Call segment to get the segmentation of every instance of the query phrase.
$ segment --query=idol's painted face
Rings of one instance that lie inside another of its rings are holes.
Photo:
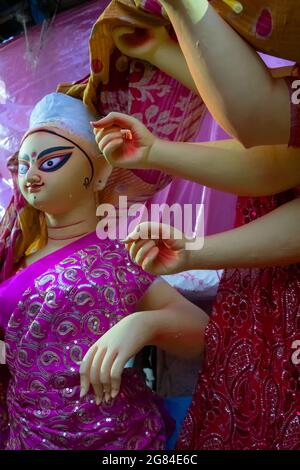
[[[40,130],[27,136],[23,142],[19,152],[18,163],[18,181],[21,192],[29,204],[42,211],[52,214],[64,213],[73,209],[75,205],[82,204],[93,196],[93,186],[92,182],[94,174],[94,170],[93,163],[87,154],[73,142],[69,141],[64,131],[56,130],[57,134],[51,133],[51,130]]]

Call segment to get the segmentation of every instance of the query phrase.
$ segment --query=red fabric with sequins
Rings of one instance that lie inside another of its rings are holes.
[[[226,270],[221,282],[212,317],[206,331],[206,357],[204,369],[199,378],[191,407],[183,425],[177,447],[179,449],[221,449],[225,450],[254,449],[282,449],[291,450],[300,449],[300,365],[293,358],[293,343],[300,340],[300,264],[296,264],[286,267],[275,267],[260,269],[240,269]],[[272,197],[250,198],[239,198],[237,208],[237,225],[242,225],[262,216],[291,199],[300,195],[299,188]],[[292,124],[290,146],[300,147],[300,105],[292,104]],[[288,78],[287,83],[292,94],[291,83],[295,78]]]
[[[226,271],[221,282],[212,317],[206,332],[207,349],[204,369],[199,378],[191,407],[183,425],[177,449],[220,449],[224,450],[253,449],[300,449],[300,365],[293,363],[293,342],[300,339],[300,263],[286,267],[275,267],[260,269],[235,269]],[[251,199],[240,197],[237,208],[237,225],[244,224],[269,212],[298,194],[291,191],[276,196]]]

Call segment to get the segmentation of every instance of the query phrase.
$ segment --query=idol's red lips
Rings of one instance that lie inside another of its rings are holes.
[[[34,184],[27,186],[27,189],[31,192],[35,192],[39,190],[44,184],[44,183],[40,184]]]

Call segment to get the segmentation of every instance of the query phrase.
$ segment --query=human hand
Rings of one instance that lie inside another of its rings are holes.
[[[148,61],[152,63],[156,52],[164,43],[172,41],[165,27],[161,26],[159,27],[154,27],[150,29],[146,29],[126,27],[118,27],[113,30],[112,35],[116,46],[122,53],[130,57]]]
[[[95,138],[100,150],[106,159],[113,167],[132,168],[148,168],[148,157],[154,143],[157,139],[142,123],[133,117],[121,113],[111,112],[105,117],[96,122],[91,123],[94,128]]]
[[[116,397],[119,392],[121,383],[121,378],[124,367],[129,359],[142,349],[145,345],[150,344],[152,332],[147,313],[143,312],[136,312],[122,319],[101,337],[86,353],[81,364],[80,371],[80,378],[81,388],[80,397],[86,396],[91,384],[95,393],[96,403],[100,404],[104,399],[106,402]]]
[[[187,239],[180,231],[168,225],[155,222],[143,222],[137,226],[133,232],[129,234],[123,242],[126,243],[131,257],[134,262],[142,267],[146,271],[154,274],[161,275],[172,274],[190,269],[189,265],[190,261],[190,252],[186,249]]]

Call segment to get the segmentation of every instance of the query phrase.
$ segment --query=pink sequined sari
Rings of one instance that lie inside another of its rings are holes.
[[[7,363],[11,374],[7,396],[10,427],[6,449],[107,449],[161,449],[165,448],[166,428],[158,397],[145,385],[142,375],[133,368],[126,368],[123,374],[120,395],[110,403],[96,406],[92,392],[80,400],[79,364],[89,347],[110,328],[125,316],[134,312],[138,301],[153,281],[153,276],[144,272],[130,260],[124,247],[116,241],[99,240],[94,232],[50,254],[28,266],[0,285],[1,316],[0,323],[5,333]]]

